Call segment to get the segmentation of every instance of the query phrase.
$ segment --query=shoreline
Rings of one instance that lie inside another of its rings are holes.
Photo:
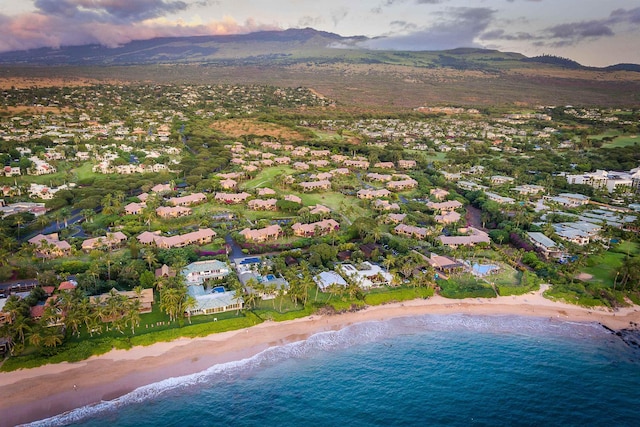
[[[518,296],[510,296],[487,299],[479,298],[460,300],[447,299],[440,296],[377,306],[370,306],[362,310],[334,315],[315,315],[283,322],[265,322],[249,328],[190,339],[184,338],[126,350],[115,350],[80,362],[55,364],[0,374],[0,386],[3,391],[3,398],[0,402],[0,427],[35,421],[61,414],[79,407],[117,398],[140,387],[170,378],[200,372],[214,365],[241,360],[254,356],[268,348],[306,339],[310,336],[324,331],[339,330],[356,323],[432,314],[440,315],[461,314],[484,316],[510,315],[526,317],[555,318],[559,320],[599,324],[610,330],[621,330],[640,323],[640,306],[627,307],[616,312],[603,309],[590,309],[545,299],[542,295],[544,287],[540,291]]]

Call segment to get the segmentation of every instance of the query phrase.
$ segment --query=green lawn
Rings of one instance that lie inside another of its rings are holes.
[[[72,171],[76,176],[78,181],[83,181],[97,176],[97,174],[92,171],[93,166],[93,162],[86,162],[80,166],[76,168],[72,169]]]
[[[636,144],[640,144],[640,135],[625,135],[616,137],[613,141],[605,144],[603,144],[603,148],[612,148],[621,147],[632,146]]]
[[[589,282],[604,284],[602,285],[612,286],[615,279],[616,273],[623,261],[626,255],[622,253],[616,253],[611,251],[607,251],[602,254],[589,257],[586,262],[587,266],[581,270],[583,272],[591,275],[594,277]]]
[[[257,176],[253,179],[242,183],[240,187],[244,190],[252,190],[256,188],[261,188],[268,187],[273,188],[273,179],[276,175],[281,174],[289,175],[295,172],[291,167],[284,165],[283,166],[271,167],[263,170],[259,172]]]

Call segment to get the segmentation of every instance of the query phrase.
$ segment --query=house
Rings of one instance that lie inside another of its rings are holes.
[[[160,248],[171,248],[182,247],[194,244],[203,245],[211,242],[213,238],[217,235],[214,230],[207,228],[181,235],[171,236],[169,237],[161,236],[159,231],[153,232],[146,231],[137,236],[137,240],[141,243],[147,245],[155,245]]]
[[[362,189],[357,192],[357,197],[361,199],[371,199],[375,198],[388,197],[391,193],[389,190],[385,189],[379,189],[375,190],[367,189]]]
[[[302,200],[300,197],[293,195],[285,195],[284,198],[284,200],[295,203],[302,204]]]
[[[428,234],[428,230],[425,228],[414,226],[407,225],[403,224],[398,224],[394,229],[395,233],[399,235],[403,235],[410,238],[415,238],[422,239],[426,238]]]
[[[128,238],[124,233],[119,231],[114,233],[108,233],[104,236],[94,238],[86,239],[82,244],[82,250],[87,251],[103,248],[110,249],[114,248],[122,244],[122,242],[126,242]]]
[[[331,187],[331,182],[327,180],[322,180],[320,181],[315,181],[303,182],[299,183],[299,184],[303,191],[324,190],[329,190]]]
[[[393,180],[393,176],[388,174],[370,173],[369,172],[366,176],[367,179],[371,181],[386,182]]]
[[[207,280],[215,280],[222,279],[230,273],[230,268],[227,263],[216,260],[208,260],[206,261],[199,261],[191,263],[184,268],[181,273],[185,278],[187,285],[195,285],[193,284],[201,285]]]
[[[408,215],[404,214],[398,214],[392,213],[388,215],[387,218],[386,222],[389,222],[397,224],[402,222],[406,217]]]
[[[42,258],[52,258],[64,256],[69,254],[71,250],[71,247],[69,243],[65,241],[60,241],[57,233],[53,233],[47,235],[39,234],[28,240],[28,242],[36,247],[36,251]]]
[[[258,188],[257,191],[257,195],[260,196],[264,196],[275,195],[276,193],[276,191],[270,188]]]
[[[457,182],[458,187],[464,190],[473,191],[480,190],[485,191],[488,187],[476,183],[471,181],[466,181],[462,180]]]
[[[320,160],[316,160],[308,161],[308,165],[313,166],[316,168],[321,168],[325,167],[329,165],[329,161],[322,159]]]
[[[185,313],[190,316],[195,315],[207,315],[236,310],[241,310],[244,306],[244,300],[240,297],[236,297],[235,291],[219,292],[207,292],[202,285],[193,285],[187,287],[187,294],[195,299],[195,305],[187,309]]]
[[[73,291],[77,286],[77,284],[71,281],[64,281],[60,283],[58,287],[58,291],[66,291],[64,292]]]
[[[490,177],[490,181],[492,185],[501,185],[514,182],[515,178],[511,177],[498,175],[495,175]]]
[[[515,199],[508,197],[502,196],[495,193],[489,192],[485,192],[485,194],[489,200],[493,201],[500,204],[511,204],[515,202]]]
[[[309,206],[309,213],[313,215],[325,215],[331,212],[331,209],[323,205],[319,204],[315,205]]]
[[[156,209],[156,214],[161,218],[167,219],[174,218],[178,218],[186,216],[191,215],[193,209],[181,206],[177,206],[169,207],[161,206]]]
[[[338,222],[332,219],[326,219],[321,221],[313,223],[307,224],[297,223],[292,226],[293,233],[297,236],[309,237],[310,236],[319,236],[323,235],[339,230],[340,226]]]
[[[328,271],[326,272],[322,272],[314,277],[313,279],[317,285],[320,291],[325,292],[331,289],[332,286],[346,287],[347,283],[344,278],[337,273],[332,271]]]
[[[439,201],[441,201],[445,199],[450,193],[447,191],[443,189],[437,188],[435,188],[430,190],[430,195],[435,199]]]
[[[458,231],[462,233],[468,233],[467,235],[455,236],[439,236],[440,241],[444,245],[452,247],[465,246],[474,246],[475,244],[486,243],[486,244],[490,243],[490,239],[487,233],[481,230],[471,227],[458,229]]]
[[[511,190],[516,192],[522,195],[534,195],[544,191],[546,189],[542,186],[536,185],[525,184],[523,185],[517,186],[512,188]]]
[[[238,182],[233,179],[230,178],[222,180],[219,183],[222,189],[229,190],[234,189],[237,187],[237,183]]]
[[[373,207],[375,210],[384,211],[390,211],[399,210],[400,206],[396,203],[391,203],[386,200],[378,199],[373,202]]]
[[[427,207],[435,211],[446,212],[451,212],[464,206],[463,204],[456,200],[450,200],[452,201],[440,202],[435,203],[433,202],[428,202]]]
[[[393,279],[393,275],[383,269],[379,266],[368,262],[362,262],[357,268],[351,264],[343,264],[338,267],[342,274],[354,281],[360,286],[365,289],[369,289],[373,287],[387,286],[392,284]]]
[[[360,160],[345,160],[343,163],[344,166],[356,169],[361,169],[365,170],[369,168],[370,163],[368,161]]]
[[[145,204],[135,202],[131,202],[124,207],[125,214],[128,215],[137,215],[141,214],[143,210],[146,206]]]
[[[155,276],[156,278],[169,277],[174,277],[176,276],[176,272],[165,264],[164,264],[159,268],[155,270]]]
[[[301,162],[296,162],[292,165],[294,169],[299,170],[305,171],[310,169],[310,167],[307,163]]]
[[[14,166],[15,167],[9,166],[5,166],[3,169],[4,175],[7,177],[20,176],[21,172],[20,167]]]
[[[456,270],[461,270],[465,267],[463,264],[451,258],[432,253],[428,257],[424,257],[427,261],[429,265],[437,271],[441,273],[449,273]]]
[[[417,167],[415,166],[417,165],[415,160],[404,160],[400,159],[402,160],[398,160],[398,167],[402,169],[409,169]]]
[[[249,209],[256,210],[268,210],[273,211],[277,209],[276,204],[278,200],[273,198],[265,200],[259,199],[249,200],[248,205]]]
[[[402,191],[416,187],[419,183],[415,180],[411,178],[405,180],[397,181],[391,181],[386,184],[386,188],[392,191]]]
[[[202,193],[195,193],[186,196],[170,198],[168,201],[168,203],[174,206],[188,206],[206,201],[206,195]]]
[[[251,196],[250,194],[245,192],[239,193],[223,193],[219,192],[214,195],[214,200],[223,202],[228,203],[239,203],[244,201]]]
[[[562,193],[557,196],[544,196],[543,199],[547,201],[555,202],[562,206],[567,207],[573,208],[585,205],[589,203],[590,198],[581,194],[571,193]]]
[[[140,304],[139,313],[148,313],[152,312],[152,308],[154,301],[153,288],[143,289],[139,295],[136,291],[119,291],[114,288],[110,292],[95,296],[90,297],[90,302],[95,305],[99,300],[101,304],[106,302],[109,297],[114,293],[118,295],[123,296],[128,300],[139,300]]]
[[[387,169],[394,169],[395,167],[395,166],[393,162],[378,162],[374,164],[374,168]]]
[[[264,242],[270,240],[275,240],[279,238],[282,233],[282,228],[278,225],[273,225],[260,229],[253,230],[248,228],[243,229],[240,233],[247,241]]]
[[[461,220],[461,215],[458,213],[454,211],[449,211],[442,214],[434,216],[434,220],[439,223],[444,224],[451,224],[456,223]]]
[[[151,188],[151,192],[157,193],[158,194],[165,193],[173,191],[172,185],[168,184],[157,184]]]
[[[564,252],[561,246],[556,243],[551,239],[542,233],[540,232],[528,232],[527,234],[530,240],[535,247],[547,258],[559,258],[563,256]]]

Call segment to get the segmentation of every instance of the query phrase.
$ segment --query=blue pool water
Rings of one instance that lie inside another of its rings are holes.
[[[565,426],[636,426],[640,417],[637,397],[640,390],[640,358],[637,352],[597,324],[577,324],[546,319],[499,316],[434,315],[356,324],[342,330],[317,334],[306,340],[272,348],[247,360],[215,366],[198,374],[168,380],[139,389],[114,401],[83,408],[34,425],[131,426],[198,426],[202,425],[261,426],[427,426],[509,425],[526,426],[560,425]]]

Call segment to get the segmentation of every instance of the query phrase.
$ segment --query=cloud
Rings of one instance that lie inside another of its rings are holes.
[[[35,0],[34,5],[38,11],[48,16],[56,16],[70,19],[79,18],[85,21],[110,22],[135,22],[155,18],[188,9],[187,3],[177,0],[61,0]]]
[[[458,8],[449,8],[445,11],[433,13],[438,19],[436,24],[406,33],[402,33],[374,39],[362,43],[363,47],[374,49],[409,50],[436,50],[478,46],[475,39],[487,30],[493,19],[496,10],[488,8],[456,7]],[[410,28],[406,26],[405,30]]]
[[[345,7],[340,7],[342,8],[331,10],[331,13],[330,11],[331,18],[334,24],[334,26],[337,26],[340,22],[346,18],[349,13],[349,9]]]

